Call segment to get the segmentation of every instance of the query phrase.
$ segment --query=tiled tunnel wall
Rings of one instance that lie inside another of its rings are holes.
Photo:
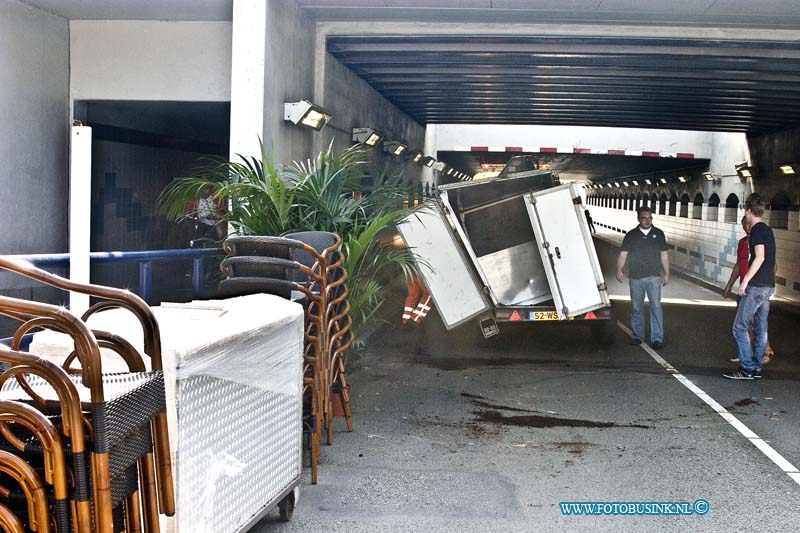
[[[670,248],[670,260],[673,267],[724,289],[736,260],[737,242],[744,234],[739,222],[744,213],[743,204],[735,208],[709,208],[707,204],[688,204],[688,217],[680,217],[680,205],[675,209],[676,215],[662,214],[654,213],[654,225],[664,230]],[[797,211],[782,211],[773,213],[766,211],[764,217],[765,222],[770,223],[770,218],[779,218],[788,227],[784,229],[773,228],[776,240],[776,255],[777,271],[775,296],[780,299],[795,305],[800,305],[800,218]],[[590,198],[588,206],[599,236],[617,245],[621,244],[624,233],[637,226],[636,211],[596,205],[598,198]],[[700,218],[691,218],[694,212]]]

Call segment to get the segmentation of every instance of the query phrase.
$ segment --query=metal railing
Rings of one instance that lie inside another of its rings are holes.
[[[151,304],[153,292],[152,288],[154,263],[191,259],[193,263],[192,274],[192,286],[194,295],[198,296],[203,293],[205,269],[204,261],[206,257],[224,254],[222,249],[208,248],[198,249],[177,249],[146,251],[120,252],[90,252],[90,265],[139,262],[139,296],[147,302]],[[18,255],[8,256],[14,259],[27,261],[41,268],[52,267],[69,267],[70,253],[59,254],[40,254]]]

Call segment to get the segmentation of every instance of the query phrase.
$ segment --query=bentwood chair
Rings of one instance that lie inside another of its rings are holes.
[[[86,388],[82,382],[86,375],[67,375],[52,363],[16,351],[1,351],[0,360],[17,364],[0,376],[0,390],[3,397],[30,401],[37,408],[52,416],[60,408],[62,412],[62,435],[70,436],[76,518],[80,531],[109,531],[132,530],[138,518],[139,491],[144,495],[143,507],[146,531],[158,531],[158,512],[152,452],[153,448],[150,423],[155,414],[164,408],[163,376],[159,373],[145,372],[103,375],[100,394],[95,383]],[[16,345],[28,325],[49,326],[53,329],[71,334],[78,345],[77,356],[84,370],[93,364],[83,347],[91,341],[86,332],[72,331],[63,323],[47,324],[47,319],[41,318],[30,320],[15,336],[11,347]],[[7,308],[10,302],[0,300],[0,309]],[[94,508],[94,521],[90,513],[90,503]],[[90,470],[85,459],[88,448]],[[88,424],[92,433],[86,433],[84,429]],[[20,383],[10,382],[15,377]]]
[[[46,408],[51,416],[58,416],[60,434],[69,446],[71,478],[73,521],[79,533],[89,533],[93,531],[90,492],[89,488],[91,484],[87,445],[88,437],[85,432],[85,422],[77,389],[74,383],[63,369],[49,361],[30,354],[4,348],[0,353],[0,362],[9,367],[0,377],[0,391],[7,388],[13,388],[14,398],[21,398],[18,384],[6,386],[10,379],[14,379],[18,374],[24,374],[28,380],[35,377],[47,383],[58,400],[56,409],[52,409],[36,394],[28,396],[28,401]],[[60,488],[54,495],[56,499],[55,516],[59,523],[63,517],[63,506],[59,502]],[[54,466],[60,463],[54,456],[53,486],[58,488],[59,469]],[[12,447],[19,449],[19,439],[9,438],[8,431],[3,431],[3,435]],[[24,452],[36,455],[26,443]],[[20,409],[7,411],[20,416]],[[54,454],[57,449],[57,444],[50,444]],[[27,381],[22,381],[26,387],[30,387]],[[65,529],[59,525],[59,532]],[[6,391],[2,391],[1,395],[6,396]],[[32,419],[37,417],[29,415]]]
[[[37,268],[26,262],[0,256],[0,268],[11,271],[65,291],[72,291],[93,296],[102,300],[93,306],[83,315],[82,320],[86,321],[93,314],[102,310],[119,307],[126,309],[136,316],[142,326],[144,338],[144,353],[149,356],[151,369],[155,373],[162,374],[161,340],[159,326],[149,306],[141,298],[126,290],[90,284],[80,284]],[[175,514],[175,499],[170,450],[165,408],[152,422],[153,444],[153,455],[155,459],[155,470],[157,485],[158,507],[162,513],[171,516]]]
[[[42,476],[51,489],[54,500],[55,533],[66,533],[71,530],[71,519],[66,456],[59,431],[51,420],[38,410],[24,403],[0,400],[0,432],[8,444],[8,447],[2,446],[2,450],[16,454],[30,462],[37,458],[43,461],[43,469]]]
[[[308,435],[311,464],[312,484],[317,482],[317,465],[322,428],[327,410],[327,367],[326,338],[327,326],[324,322],[327,292],[324,288],[326,263],[325,258],[312,246],[296,239],[268,236],[234,236],[226,240],[223,246],[229,256],[220,267],[229,278],[220,283],[220,290],[227,295],[261,292],[278,295],[304,304],[306,327],[304,382],[304,433]],[[338,247],[341,241],[337,237],[326,244]]]
[[[46,492],[43,485],[41,477],[32,466],[23,459],[12,453],[0,450],[0,473],[12,479],[22,492],[15,498],[15,490],[4,484],[0,486],[0,493],[10,500],[24,500],[28,529],[40,533],[48,533],[50,529],[50,515]]]
[[[340,266],[329,271],[330,281],[327,286],[329,293],[329,307],[327,313],[327,335],[328,343],[327,352],[330,358],[328,365],[329,370],[328,379],[329,403],[334,401],[333,395],[338,396],[341,402],[348,431],[352,432],[353,428],[350,406],[350,390],[346,380],[345,359],[345,354],[354,341],[352,329],[352,319],[349,314],[350,304],[348,300],[349,290],[345,282],[348,276],[346,270]],[[333,441],[333,419],[331,406],[326,413],[327,444],[331,445]]]
[[[140,507],[144,508],[147,531],[158,531],[158,512],[152,458],[151,428],[146,418],[162,407],[158,402],[158,382],[142,385],[147,381],[144,362],[134,347],[122,338],[103,332],[95,332],[102,340],[97,344],[102,348],[108,348],[120,354],[129,365],[130,374],[103,374],[103,384],[109,410],[104,427],[108,427],[110,490],[114,531],[140,531],[142,522]],[[66,406],[79,414],[91,412],[91,405],[79,400],[80,374],[67,375],[47,360],[33,366],[51,365],[30,378],[25,367],[15,367],[0,376],[0,394],[21,393],[16,383],[6,383],[9,378],[16,377],[33,403],[43,409],[53,413]],[[53,373],[61,382],[76,387],[71,398],[66,398],[63,390],[54,390],[58,401],[45,399],[53,394]],[[43,319],[27,322],[16,333],[11,346],[16,346],[32,324],[43,324]],[[94,484],[91,478],[75,483],[79,487],[88,487],[76,492],[86,501],[89,497],[89,486]],[[91,524],[84,517],[76,516],[79,531],[92,531]],[[77,480],[86,478],[85,469],[79,466],[75,468]],[[41,447],[26,448],[29,454],[41,456],[43,452]],[[64,362],[65,369],[77,355],[74,351]],[[8,361],[8,352],[1,352],[0,361]],[[142,487],[140,490],[137,463],[141,473]],[[139,425],[131,430],[124,427],[136,424],[139,419]],[[140,493],[145,495],[144,506],[140,501]],[[137,410],[134,416],[130,414],[130,410]],[[92,422],[96,424],[97,418],[92,416]],[[7,434],[2,434],[12,442]],[[59,517],[58,523],[64,523]]]
[[[0,503],[0,528],[6,533],[26,533],[24,526],[19,517],[4,504]]]
[[[324,386],[323,361],[324,342],[323,337],[324,327],[320,320],[320,297],[305,285],[287,279],[285,270],[295,262],[279,259],[246,256],[244,257],[229,257],[222,262],[221,269],[230,277],[220,282],[219,291],[224,296],[239,296],[247,294],[260,293],[273,294],[302,304],[304,308],[304,351],[303,424],[304,432],[308,437],[312,484],[316,484],[320,437],[323,420],[322,390]],[[233,274],[253,274],[257,272],[280,276],[280,279],[272,277],[238,276]]]
[[[229,257],[223,262],[222,269],[229,277],[220,287],[229,287],[231,283],[241,285],[247,278],[251,284],[256,284],[258,279],[294,280],[312,289],[322,309],[319,320],[323,326],[323,346],[320,361],[322,386],[320,394],[324,424],[328,434],[327,443],[332,444],[332,395],[337,394],[343,401],[348,428],[352,430],[348,389],[341,387],[341,381],[346,382],[343,359],[344,352],[352,344],[346,284],[347,273],[343,267],[344,257],[339,250],[342,241],[337,235],[328,232],[310,231],[289,234],[284,237],[254,236],[232,237],[224,245],[229,254],[244,254],[240,256]],[[263,292],[271,292],[265,287]]]
[[[344,265],[345,257],[341,250],[341,238],[334,233],[321,231],[304,231],[285,234],[285,238],[298,240],[314,248],[320,256],[324,258],[325,272],[326,301],[328,305],[326,311],[326,360],[325,419],[325,428],[327,432],[327,444],[331,445],[333,440],[332,419],[332,404],[335,395],[340,398],[348,430],[352,432],[352,421],[349,400],[349,389],[346,383],[344,356],[348,348],[352,345],[354,338],[350,329],[352,321],[349,315],[350,306],[347,298],[349,291],[345,283],[348,275]],[[309,254],[304,252],[298,255],[298,260],[309,266],[315,259]]]
[[[65,399],[66,392],[59,390],[55,395],[48,381],[22,377],[29,374],[29,365],[12,366],[1,378],[16,377],[20,384],[3,383],[3,397],[15,399],[32,399],[37,407],[43,410],[54,403],[69,409],[74,418],[76,409],[80,422],[65,423],[64,435],[72,437],[73,468],[75,475],[75,493],[76,521],[85,529],[91,502],[94,508],[94,526],[87,530],[109,532],[120,529],[114,525],[115,517],[118,524],[127,517],[126,527],[136,521],[139,493],[143,495],[144,523],[147,531],[158,531],[158,508],[153,461],[155,422],[158,415],[166,411],[163,376],[161,371],[142,372],[144,365],[139,357],[138,363],[132,360],[131,347],[106,334],[101,334],[104,344],[116,346],[118,352],[126,353],[133,363],[130,374],[102,374],[98,340],[85,324],[62,308],[0,297],[0,313],[25,321],[14,337],[12,347],[17,347],[23,335],[33,327],[43,327],[69,334],[75,342],[82,374],[68,376],[73,391],[71,400]],[[86,422],[92,427],[91,439],[81,433]],[[87,445],[91,466],[90,470],[84,461]],[[9,352],[3,351],[0,357],[9,358]],[[86,392],[75,398],[78,389]]]

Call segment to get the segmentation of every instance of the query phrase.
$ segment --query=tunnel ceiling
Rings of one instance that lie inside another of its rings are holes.
[[[656,178],[662,175],[670,175],[675,171],[684,171],[697,174],[708,169],[709,159],[687,159],[663,157],[636,157],[616,155],[536,153],[532,155],[542,167],[558,173],[563,181],[581,180],[592,180],[638,176]],[[437,159],[458,170],[473,175],[482,171],[482,163],[495,166],[506,164],[511,157],[521,155],[523,153],[495,152],[476,152],[438,151]]]
[[[800,41],[739,41],[659,38],[412,35],[354,35],[328,37],[327,50],[388,99],[420,123],[546,124],[655,128],[718,131],[741,131],[755,134],[800,124]]]
[[[800,125],[800,11],[796,0],[291,0],[311,20],[322,25],[330,52],[420,123],[556,124],[728,131],[743,131],[753,134]],[[125,20],[231,20],[234,0],[24,0],[28,4],[70,19]],[[525,24],[563,28],[563,37],[534,31],[524,32]],[[596,37],[567,37],[577,27],[593,29]],[[653,28],[653,32],[632,32],[649,38],[622,37],[636,28]],[[519,34],[513,38],[496,27]],[[655,38],[665,31],[673,38]],[[339,25],[336,32],[327,32],[328,27]]]

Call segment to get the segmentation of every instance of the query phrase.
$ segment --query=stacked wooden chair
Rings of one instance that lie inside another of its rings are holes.
[[[166,403],[158,324],[146,303],[128,291],[101,286],[77,284],[24,263],[0,256],[0,267],[62,289],[93,295],[100,300],[79,319],[61,307],[0,296],[0,314],[21,321],[9,349],[0,348],[0,362],[5,370],[0,376],[0,525],[9,531],[64,532],[159,532],[159,513],[174,515],[175,500],[166,417]],[[94,312],[115,307],[127,309],[139,319],[144,333],[144,353],[151,359],[149,372],[142,355],[129,342],[111,332],[93,330],[85,323]],[[19,350],[23,336],[35,329],[49,329],[70,335],[75,349],[61,364]],[[110,349],[120,355],[129,368],[127,373],[103,373],[100,348]]]
[[[220,290],[225,297],[268,292],[303,304],[305,315],[304,382],[304,431],[308,438],[312,483],[317,483],[317,467],[322,430],[326,431],[328,445],[333,441],[333,422],[332,403],[336,394],[341,400],[348,430],[353,431],[343,355],[353,342],[346,281],[347,273],[343,266],[345,256],[340,252],[341,238],[329,232],[299,232],[280,237],[266,236],[233,236],[225,241],[224,248],[228,257],[220,265],[227,278],[220,283]]]

